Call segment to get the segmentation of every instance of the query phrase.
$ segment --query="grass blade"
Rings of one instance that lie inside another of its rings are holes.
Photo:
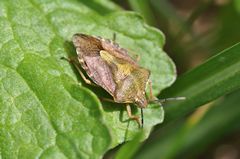
[[[174,83],[172,87],[169,88],[162,92],[161,98],[171,97],[184,96],[187,98],[186,100],[172,103],[168,103],[172,105],[165,108],[166,114],[166,121],[171,121],[192,111],[196,108],[206,103],[226,94],[240,88],[240,43],[239,43],[223,51],[215,56],[211,58],[203,64],[196,68],[188,72],[183,75]]]

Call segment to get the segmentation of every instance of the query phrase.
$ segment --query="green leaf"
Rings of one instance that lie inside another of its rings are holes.
[[[179,77],[177,81],[173,85],[171,88],[167,89],[162,92],[162,97],[166,97],[183,96],[187,98],[186,100],[172,103],[170,107],[166,107],[166,120],[170,121],[186,114],[194,110],[195,108],[226,94],[240,88],[240,43],[239,43],[225,50],[213,57],[208,60],[203,64]]]
[[[115,157],[115,159],[132,159],[134,155],[138,149],[141,145],[141,143],[140,143],[142,139],[144,134],[144,130],[140,131],[139,131],[135,136],[132,141],[129,142],[123,145],[119,151],[117,153]]]
[[[73,66],[59,58],[71,55],[77,56],[70,39],[72,35],[78,32],[94,35],[99,35],[105,38],[111,38],[113,33],[117,33],[117,40],[122,47],[129,49],[132,56],[137,54],[141,56],[140,64],[151,70],[151,78],[155,95],[163,89],[171,85],[175,79],[175,67],[172,61],[163,51],[164,37],[161,32],[146,25],[140,16],[134,13],[120,11],[119,7],[106,0],[87,1],[65,0],[25,0],[19,1],[9,0],[1,0],[0,5],[0,78],[1,82],[0,89],[0,157],[5,158],[99,158],[110,148],[133,138],[138,131],[138,127],[135,121],[129,121],[124,106],[108,103],[101,103],[98,98],[107,95],[102,89],[90,87],[83,83]],[[145,122],[145,139],[153,126],[163,121],[163,110],[156,105],[152,105],[144,110]],[[137,108],[133,105],[134,113],[139,114]]]
[[[234,0],[233,2],[235,7],[239,14],[240,14],[240,2],[238,0]]]
[[[128,0],[128,2],[132,10],[133,10],[140,13],[144,18],[146,22],[150,25],[157,26],[152,9],[150,5],[150,2],[147,0],[140,0],[142,1],[136,0]]]

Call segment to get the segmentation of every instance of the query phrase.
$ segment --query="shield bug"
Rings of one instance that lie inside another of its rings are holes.
[[[113,100],[105,99],[106,100],[118,103],[125,103],[128,115],[130,119],[136,120],[139,125],[143,125],[143,116],[142,109],[147,107],[149,102],[157,102],[156,98],[153,97],[152,92],[151,82],[149,79],[150,75],[150,71],[138,65],[137,61],[130,57],[127,51],[119,46],[118,44],[111,40],[84,34],[80,33],[73,35],[72,40],[77,52],[77,59],[81,66],[86,72],[86,73],[91,80],[88,79],[81,71],[76,61],[70,59],[66,59],[73,63],[79,72],[84,81],[89,84],[93,85],[97,85],[101,87],[107,91],[113,98]],[[140,122],[139,117],[132,114],[130,105],[128,105],[132,103],[136,105],[141,109],[142,118],[142,122]],[[146,87],[149,83],[150,92],[150,96],[147,100],[146,95]],[[176,99],[184,99],[182,98],[173,98]]]

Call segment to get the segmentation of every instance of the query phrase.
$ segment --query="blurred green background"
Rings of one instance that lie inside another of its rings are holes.
[[[177,67],[178,75],[179,76],[201,65],[211,57],[225,49],[232,46],[240,41],[240,0],[184,0],[180,1],[176,0],[130,0],[126,1],[118,0],[112,0],[124,9],[137,12],[142,15],[148,24],[162,30],[166,37],[166,43],[164,49],[174,61]],[[133,150],[135,155],[129,158],[150,159],[169,159],[178,158],[214,159],[240,159],[240,93],[239,86],[234,89],[229,90],[227,95],[223,96],[218,96],[213,100],[208,100],[202,106],[187,113],[183,116],[168,120],[168,108],[166,114],[167,118],[165,122],[154,129],[152,134],[146,142],[142,143],[138,151]],[[105,158],[114,158],[115,154],[121,146],[106,153]],[[168,96],[175,87],[173,89],[167,90],[160,94],[160,97]],[[209,72],[207,65],[201,72],[203,75]],[[240,57],[239,49],[235,49],[235,57]],[[235,81],[240,82],[239,76],[236,76]],[[240,70],[239,63],[234,69]],[[214,81],[209,80],[209,84]],[[183,84],[180,88],[184,89]],[[178,85],[181,81],[177,81]],[[230,69],[225,72],[230,72]],[[221,86],[226,88],[226,85]],[[166,107],[171,109],[170,106]]]

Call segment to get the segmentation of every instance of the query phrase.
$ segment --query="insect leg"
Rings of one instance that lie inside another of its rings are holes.
[[[71,62],[77,70],[84,81],[88,84],[93,86],[97,86],[97,85],[93,83],[88,79],[87,79],[83,73],[80,69],[78,65],[78,64],[75,59],[71,58],[62,57],[61,59],[67,60],[70,64]]]
[[[138,122],[139,127],[141,127],[141,124],[138,116],[132,115],[131,108],[129,104],[126,104],[127,113],[130,119],[136,120],[137,124]]]
[[[150,79],[148,80],[149,90],[150,96],[148,100],[151,101],[156,100],[156,99],[153,94],[152,89],[152,81]]]
[[[116,40],[116,33],[114,31],[113,35],[113,39],[112,39],[114,43]]]
[[[140,61],[140,56],[137,54],[135,54],[135,61],[138,62]]]
[[[105,98],[99,98],[103,101],[108,101],[106,102],[116,103],[113,99]]]

